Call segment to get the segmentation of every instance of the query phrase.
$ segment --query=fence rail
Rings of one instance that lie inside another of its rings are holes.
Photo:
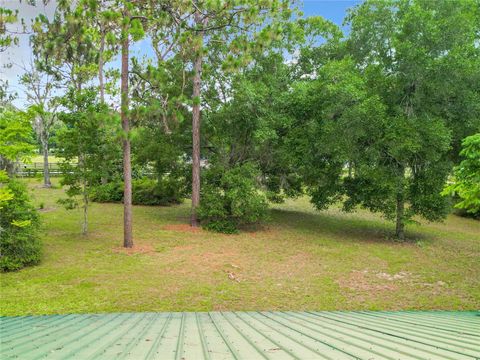
[[[21,176],[28,177],[34,177],[43,174],[44,168],[44,162],[33,162],[31,163],[19,163],[17,167],[17,174]],[[50,163],[50,161],[48,165],[50,176],[59,176],[63,174],[63,172],[60,166],[60,163],[54,162]],[[78,164],[73,164],[71,165],[75,166]]]

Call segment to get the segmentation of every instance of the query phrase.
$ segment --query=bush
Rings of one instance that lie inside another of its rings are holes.
[[[93,188],[91,196],[91,200],[97,202],[103,203],[110,202],[123,202],[123,182],[119,181],[113,181],[106,184],[99,185]]]
[[[132,203],[135,205],[158,205],[163,206],[180,203],[183,197],[181,192],[182,186],[177,181],[169,179],[162,179],[160,182],[152,179],[144,178],[142,179],[136,179],[132,181]],[[96,186],[93,190],[91,199],[96,202],[123,202],[123,181],[114,181],[107,184]]]
[[[143,179],[133,180],[133,197],[132,202],[136,205],[159,205],[163,206],[180,203],[182,200],[182,196],[179,185],[173,180],[169,180],[165,179],[161,181],[157,181],[145,178]]]
[[[13,271],[18,270],[26,266],[35,264],[39,262],[41,257],[41,244],[38,236],[39,226],[39,217],[37,212],[31,203],[25,185],[17,181],[5,177],[3,172],[0,192],[0,271]]]
[[[460,214],[466,215],[475,218],[480,218],[480,133],[467,137],[462,142],[462,149],[460,154],[463,158],[462,162],[454,170],[454,175],[453,182],[444,188],[443,195],[449,195],[453,197],[455,201],[455,208],[460,210]]]
[[[266,218],[268,206],[266,198],[259,190],[257,181],[258,173],[257,169],[251,164],[245,164],[231,169],[215,168],[208,169],[205,174],[200,207],[198,210],[198,214],[204,228],[218,232],[229,233],[237,233],[240,226],[250,224],[257,223]]]

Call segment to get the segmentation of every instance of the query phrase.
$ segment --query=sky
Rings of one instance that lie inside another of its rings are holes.
[[[23,72],[22,67],[29,63],[32,54],[28,41],[28,35],[19,35],[19,46],[12,47],[5,52],[0,54],[0,76],[3,80],[7,80],[9,84],[9,92],[15,92],[17,97],[14,103],[18,108],[26,108],[26,98],[23,87],[19,83],[18,78]],[[362,0],[303,0],[299,7],[303,12],[305,17],[312,16],[321,16],[341,26],[346,13],[347,9],[361,3]],[[25,1],[13,0],[0,0],[0,6],[19,11],[19,18],[23,18],[27,24],[41,12],[49,17],[53,14],[55,7],[55,0],[50,0],[47,6],[39,5],[35,7],[28,5]],[[141,42],[136,45],[136,51],[142,53],[142,45],[148,42]],[[11,68],[4,68],[5,64],[12,64]],[[13,30],[19,29],[18,25],[13,25]],[[344,31],[348,31],[348,28],[343,27]]]

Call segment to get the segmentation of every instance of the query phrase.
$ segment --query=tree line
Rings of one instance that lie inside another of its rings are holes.
[[[479,213],[478,166],[466,166],[462,160],[477,163],[480,126],[480,5],[478,0],[438,1],[368,0],[350,9],[345,19],[348,32],[322,17],[304,17],[294,2],[286,0],[173,0],[158,2],[143,0],[59,0],[52,18],[41,14],[28,26],[33,58],[20,80],[27,90],[29,109],[21,112],[8,107],[7,91],[2,90],[2,129],[6,129],[19,117],[30,118],[47,165],[50,145],[54,142],[55,153],[64,158],[66,197],[62,202],[69,208],[80,206],[85,210],[83,232],[87,232],[89,202],[94,201],[123,201],[124,211],[124,247],[132,247],[132,203],[170,204],[191,198],[191,225],[226,232],[236,232],[241,225],[260,221],[266,217],[268,204],[307,194],[318,210],[340,203],[346,212],[362,207],[396,222],[395,237],[405,239],[405,226],[417,216],[436,222],[448,215],[452,201],[474,215]],[[18,20],[14,12],[2,8],[0,49],[15,45],[15,34],[9,33],[6,23]],[[2,168],[8,169],[21,152],[10,156],[2,151]],[[140,45],[145,56],[137,56],[134,50]],[[46,165],[45,186],[51,185]],[[465,187],[465,171],[470,183]]]

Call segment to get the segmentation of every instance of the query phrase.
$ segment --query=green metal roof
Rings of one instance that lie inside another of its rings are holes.
[[[0,317],[0,358],[39,359],[43,358],[60,359],[276,359],[469,359],[480,358],[480,312],[442,312],[221,312],[199,313],[128,313]]]

